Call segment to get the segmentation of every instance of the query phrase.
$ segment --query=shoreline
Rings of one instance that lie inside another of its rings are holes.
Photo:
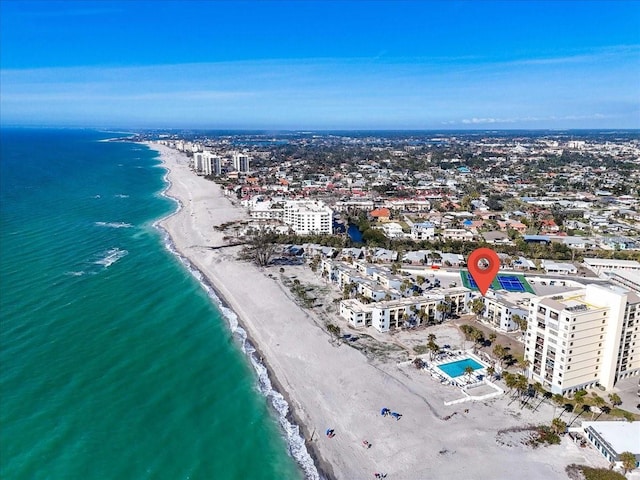
[[[303,444],[312,460],[319,478],[325,480],[331,480],[335,477],[331,471],[331,466],[325,461],[309,439],[311,434],[306,425],[302,423],[300,417],[292,406],[291,398],[278,380],[269,364],[268,359],[263,353],[257,343],[252,339],[242,318],[232,309],[232,304],[203,271],[191,262],[189,258],[179,251],[166,224],[171,217],[178,215],[185,206],[179,197],[173,196],[169,193],[172,185],[171,178],[171,169],[162,158],[162,152],[153,148],[153,144],[143,143],[150,148],[158,152],[161,163],[160,167],[166,171],[163,180],[166,184],[166,188],[160,194],[176,202],[176,209],[164,217],[154,221],[153,226],[159,230],[164,238],[165,247],[175,256],[206,290],[210,298],[220,309],[223,316],[232,335],[239,343],[242,351],[247,357],[257,377],[261,392],[269,402],[270,407],[276,416],[282,416],[272,398],[274,392],[281,395],[286,403],[287,413],[282,417],[300,432]],[[314,475],[309,475],[293,451],[294,447],[288,437],[287,432],[279,420],[280,426],[288,447],[288,453],[296,462],[304,478],[318,478]],[[264,384],[259,371],[260,366],[265,369],[269,384]],[[231,319],[224,309],[235,315],[237,323],[241,331],[234,327]]]
[[[169,249],[195,276],[222,310],[233,334],[237,338],[258,376],[260,390],[275,409],[289,447],[289,453],[297,462],[306,478],[358,479],[371,478],[374,472],[388,473],[390,477],[410,480],[428,478],[511,478],[513,471],[522,471],[521,480],[565,479],[564,467],[570,463],[598,465],[599,459],[593,459],[565,438],[561,445],[536,449],[510,448],[497,441],[503,431],[529,424],[548,423],[555,410],[551,405],[541,404],[538,414],[520,408],[506,395],[486,401],[467,404],[464,415],[460,406],[446,406],[445,402],[461,396],[459,390],[442,386],[413,368],[368,358],[356,349],[332,344],[321,325],[324,318],[314,311],[302,309],[292,298],[283,280],[292,274],[305,281],[312,281],[312,273],[305,267],[287,267],[287,275],[260,268],[235,258],[239,247],[210,249],[224,244],[223,235],[214,226],[247,218],[247,214],[227,199],[218,185],[194,174],[188,166],[188,158],[182,153],[157,144],[143,143],[159,153],[160,166],[167,170],[163,194],[178,203],[177,210],[154,223],[167,236]],[[403,421],[388,420],[379,415],[381,406],[403,413]],[[452,326],[444,325],[437,332],[439,341],[443,341]],[[328,428],[336,429],[336,436],[330,439],[321,434]],[[365,438],[374,446],[369,449],[361,447]],[[305,458],[313,467],[310,474],[301,458]],[[307,441],[313,432],[317,432],[312,441]],[[327,290],[328,301],[334,292]]]

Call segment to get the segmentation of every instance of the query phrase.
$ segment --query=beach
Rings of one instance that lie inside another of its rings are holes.
[[[371,479],[376,471],[386,473],[390,479],[456,478],[461,479],[565,479],[564,467],[571,463],[606,466],[607,462],[589,449],[581,448],[565,437],[560,445],[534,449],[508,440],[512,436],[501,431],[531,424],[550,423],[555,409],[545,402],[536,413],[521,408],[506,395],[484,401],[445,406],[445,402],[462,396],[454,387],[444,386],[412,367],[373,361],[347,344],[337,345],[319,325],[323,320],[297,305],[280,277],[278,267],[262,269],[236,258],[240,247],[211,248],[225,245],[224,234],[213,227],[229,222],[248,218],[246,212],[232,204],[218,185],[191,172],[186,154],[149,142],[149,147],[158,151],[170,185],[166,193],[182,204],[176,213],[162,220],[159,225],[169,233],[174,250],[203,275],[225,305],[233,311],[269,373],[270,381],[288,402],[292,421],[299,426],[319,474],[312,468],[303,466],[307,478]],[[384,406],[403,415],[399,420],[379,414]],[[301,274],[312,275],[308,267],[297,267]],[[327,428],[336,431],[332,439],[325,435]],[[371,443],[371,448],[363,447],[363,439]]]

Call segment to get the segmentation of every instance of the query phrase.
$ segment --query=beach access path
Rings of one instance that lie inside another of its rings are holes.
[[[286,289],[278,279],[277,268],[264,270],[236,258],[239,247],[210,249],[224,244],[222,233],[212,227],[228,222],[247,218],[246,212],[232,205],[217,184],[196,175],[190,170],[188,158],[182,153],[152,142],[149,147],[158,151],[171,183],[167,194],[179,200],[183,208],[160,223],[169,233],[177,251],[202,272],[233,311],[262,357],[274,385],[287,400],[307,440],[316,432],[309,446],[318,467],[329,478],[354,480],[374,478],[373,472],[386,472],[389,479],[507,479],[511,480],[566,479],[564,468],[569,463],[607,465],[604,461],[564,438],[562,445],[535,449],[522,446],[506,447],[497,441],[498,430],[551,420],[554,410],[545,404],[536,416],[526,409],[522,410],[505,396],[485,402],[444,407],[444,402],[457,394],[452,387],[445,387],[421,372],[402,369],[394,364],[373,364],[360,352],[346,345],[336,346],[311,315],[291,300]],[[400,420],[379,415],[382,406],[403,414]],[[329,439],[324,433],[328,428],[335,429],[335,436]],[[373,445],[367,449],[361,443],[366,439]]]

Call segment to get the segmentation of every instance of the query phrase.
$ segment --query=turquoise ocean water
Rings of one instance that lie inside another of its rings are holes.
[[[62,130],[2,129],[0,165],[0,477],[6,479],[299,479],[316,474],[295,430],[281,415],[286,409],[280,396],[271,390],[261,365],[247,356],[241,329],[232,335],[233,315],[221,309],[185,265],[167,250],[165,236],[153,224],[177,208],[175,203],[161,194],[166,185],[155,152],[133,143],[98,142],[117,135],[92,131]]]

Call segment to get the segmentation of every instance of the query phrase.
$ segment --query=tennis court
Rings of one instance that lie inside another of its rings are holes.
[[[525,292],[534,293],[533,289],[522,275],[506,274],[498,274],[491,285],[491,289],[496,290],[505,290],[511,292]],[[462,282],[464,286],[471,289],[478,290],[477,284],[467,270],[462,270],[460,273]]]

